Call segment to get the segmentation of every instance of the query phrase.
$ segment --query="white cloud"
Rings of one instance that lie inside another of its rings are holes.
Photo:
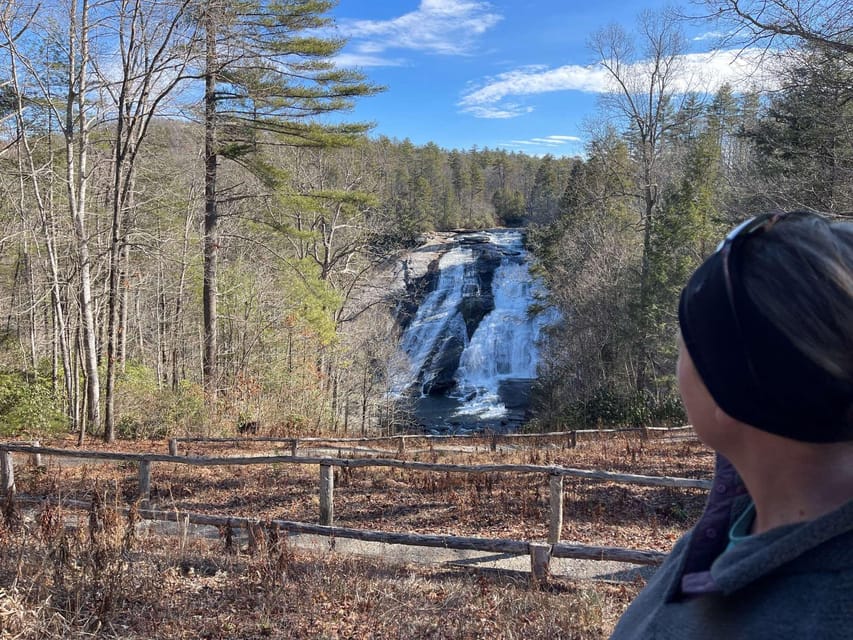
[[[498,103],[508,96],[531,95],[556,91],[573,90],[592,92],[606,92],[609,83],[606,73],[596,66],[567,65],[555,69],[539,66],[530,66],[503,73],[489,79],[481,86],[467,92],[459,103],[465,112],[476,106]]]
[[[344,68],[359,67],[398,66],[403,66],[406,64],[404,60],[397,58],[387,58],[363,52],[357,53],[343,53],[336,56],[335,61],[337,65]]]
[[[485,105],[475,105],[464,111],[470,113],[476,117],[487,119],[505,119],[517,117],[529,113],[533,111],[533,107],[510,104],[505,104],[496,107]]]
[[[726,36],[726,34],[722,32],[714,31],[709,31],[711,32],[706,32],[693,37],[692,41],[698,42],[710,40],[719,40]]]
[[[572,154],[577,147],[577,143],[583,143],[582,139],[576,136],[564,135],[549,135],[546,136],[520,140],[516,139],[506,142],[498,143],[497,147],[512,149],[523,149],[527,153],[534,152],[534,155],[542,155],[545,153],[550,153],[550,149],[558,149],[563,147],[562,152]]]
[[[340,32],[349,40],[357,54],[379,53],[392,49],[408,49],[437,54],[454,55],[465,54],[471,50],[476,38],[498,23],[503,17],[493,12],[489,3],[478,1],[454,0],[421,0],[419,7],[414,11],[389,20],[340,20],[338,24]]]
[[[480,117],[482,112],[507,110],[509,117],[524,115],[533,109],[508,108],[504,101],[525,96],[563,91],[578,91],[590,93],[605,93],[615,91],[616,87],[607,71],[599,65],[566,65],[559,67],[529,66],[499,74],[464,92],[458,104],[462,111]],[[762,49],[741,49],[683,55],[678,62],[679,73],[672,84],[675,91],[713,92],[727,82],[737,91],[755,87],[768,89],[776,84],[772,63],[763,57],[767,53]],[[637,62],[629,70],[628,77],[641,77],[648,62]]]

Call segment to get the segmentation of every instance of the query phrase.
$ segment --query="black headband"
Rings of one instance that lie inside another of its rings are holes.
[[[823,443],[853,440],[853,385],[830,374],[805,355],[760,312],[742,286],[740,254],[734,250],[729,257],[729,269],[732,292],[731,302],[727,293],[722,252],[718,251],[707,259],[693,275],[682,292],[679,307],[679,320],[683,342],[709,392],[719,407],[738,420],[768,432],[804,442]]]

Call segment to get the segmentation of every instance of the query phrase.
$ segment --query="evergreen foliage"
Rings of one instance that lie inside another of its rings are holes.
[[[19,372],[0,371],[0,437],[35,437],[53,435],[67,427],[67,420],[54,398],[51,389],[50,380],[36,374],[26,374]]]
[[[744,130],[744,134],[755,146],[759,174],[776,204],[789,207],[805,207],[825,211],[853,211],[853,62],[846,58],[816,50],[803,51],[800,62],[788,71],[785,90],[771,97],[762,118]]]
[[[563,321],[550,335],[537,391],[537,418],[541,426],[670,423],[682,419],[673,380],[677,298],[684,281],[730,225],[767,208],[813,207],[846,217],[853,212],[852,68],[844,37],[844,13],[832,13],[833,25],[808,23],[788,42],[800,48],[781,89],[770,95],[720,88],[713,96],[664,90],[676,71],[678,35],[672,25],[645,18],[639,31],[662,62],[650,97],[629,121],[631,103],[608,94],[601,105],[609,125],[591,135],[583,158],[534,157],[495,149],[450,150],[382,137],[367,138],[368,126],[341,122],[352,101],[379,91],[362,74],[337,68],[330,61],[343,43],[320,35],[332,2],[319,0],[214,0],[156,7],[160,13],[144,14],[150,26],[181,7],[180,38],[170,52],[186,65],[175,81],[182,86],[209,80],[204,103],[197,88],[178,95],[200,122],[169,118],[156,103],[144,139],[122,138],[114,128],[115,88],[101,72],[106,61],[90,50],[85,74],[68,74],[83,52],[63,52],[71,18],[55,6],[48,14],[29,15],[17,4],[0,17],[0,52],[5,62],[16,61],[25,83],[0,82],[0,124],[5,142],[0,153],[0,296],[2,319],[0,417],[7,435],[42,433],[70,425],[85,428],[86,382],[111,365],[115,371],[116,426],[122,436],[201,432],[232,433],[239,420],[258,420],[268,433],[364,429],[399,419],[383,402],[397,332],[386,299],[371,288],[373,275],[403,251],[442,231],[523,225]],[[625,78],[625,99],[650,87],[626,75],[629,34],[605,31],[600,41],[614,72]],[[116,23],[118,3],[102,3],[93,9],[92,33]],[[93,115],[83,136],[63,138],[64,115],[79,128],[81,108]],[[114,157],[119,140],[139,159],[132,171]],[[79,339],[93,341],[94,364],[79,358]],[[82,182],[91,194],[83,207],[70,187]],[[215,369],[215,402],[201,391]],[[84,263],[92,298],[83,302]],[[7,36],[21,31],[20,50]],[[120,176],[127,188],[118,208]],[[216,341],[206,345],[205,326]]]

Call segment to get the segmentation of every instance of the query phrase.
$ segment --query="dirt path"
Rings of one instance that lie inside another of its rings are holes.
[[[409,563],[458,566],[479,570],[530,573],[530,556],[465,550],[447,549],[371,542],[306,534],[288,534],[288,542],[298,548],[312,550],[319,553],[338,553],[380,557],[385,561],[405,564]],[[575,579],[584,579],[617,582],[632,582],[639,578],[648,579],[655,571],[655,567],[618,562],[551,558],[551,575]],[[139,525],[140,533],[145,532],[151,535],[189,536],[218,539],[221,534],[217,527],[167,522],[145,521]],[[235,530],[234,543],[244,545],[249,541],[243,530]]]

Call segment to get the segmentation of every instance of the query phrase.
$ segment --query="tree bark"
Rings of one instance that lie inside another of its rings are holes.
[[[217,71],[216,36],[217,32],[214,8],[208,5],[205,21],[206,39],[205,84],[205,197],[203,271],[203,371],[204,387],[209,400],[215,400],[218,386],[217,346],[217,272],[219,248],[217,198],[217,165],[218,161],[216,112],[217,108],[216,86],[218,80]]]
[[[91,260],[88,232],[86,226],[88,175],[88,122],[86,118],[87,66],[89,62],[89,45],[88,0],[83,0],[79,13],[80,29],[77,33],[77,3],[72,1],[69,25],[69,51],[78,53],[79,58],[69,55],[69,83],[66,104],[66,132],[67,190],[77,244],[77,257],[80,273],[80,288],[79,297],[82,334],[83,363],[86,376],[87,426],[93,432],[100,430],[100,377],[98,369],[97,331],[92,290]]]

